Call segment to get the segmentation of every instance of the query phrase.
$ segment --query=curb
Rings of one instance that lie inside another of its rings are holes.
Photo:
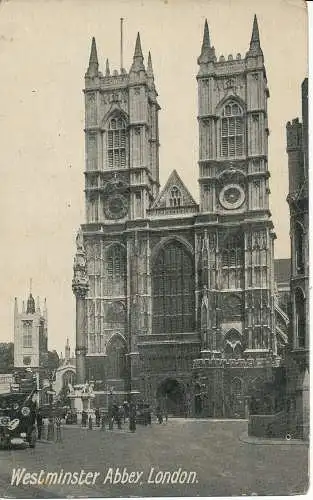
[[[272,445],[282,445],[291,446],[295,445],[309,447],[309,441],[306,441],[298,439],[290,439],[268,438],[261,438],[252,436],[248,436],[248,435],[249,434],[245,433],[239,436],[239,441],[249,444]]]

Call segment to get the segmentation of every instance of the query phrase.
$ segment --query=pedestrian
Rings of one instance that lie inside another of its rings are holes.
[[[101,430],[105,431],[105,427],[106,419],[105,414],[102,414],[101,419]]]
[[[99,408],[96,408],[95,412],[96,424],[97,427],[100,427],[100,412]]]
[[[118,426],[119,418],[119,409],[117,403],[115,403],[117,402],[113,403],[113,409],[112,407],[113,416],[113,420]]]
[[[121,404],[118,408],[118,428],[121,429],[122,429],[122,422],[125,422],[124,413],[124,409],[122,405]]]
[[[166,395],[164,403],[164,410],[165,422],[167,425],[168,419],[168,399],[167,395]]]
[[[167,425],[168,419],[168,412],[167,405],[165,405],[164,415],[165,417],[165,422]]]
[[[147,426],[149,422],[149,406],[146,402],[144,405],[143,411],[144,421],[144,425]]]
[[[124,423],[127,421],[125,420],[129,418],[129,405],[127,401],[124,401],[123,405],[124,413]]]
[[[82,412],[82,427],[84,427],[84,429],[87,425],[87,414],[84,409]]]
[[[160,405],[157,405],[156,410],[156,416],[159,424],[162,424],[163,422],[163,417]]]
[[[113,430],[113,426],[114,416],[113,406],[110,404],[108,408],[108,424],[109,430]]]
[[[36,418],[37,427],[38,439],[39,440],[41,439],[42,431],[43,422],[43,418],[40,410],[38,410]]]
[[[60,442],[62,441],[61,430],[61,416],[57,416],[55,422],[56,420],[56,442]]]
[[[147,422],[150,426],[152,423],[151,408],[149,404],[146,406],[148,406],[147,409],[147,418],[148,422]]]
[[[135,404],[131,402],[129,406],[129,428],[131,432],[135,432],[136,430],[136,406]]]

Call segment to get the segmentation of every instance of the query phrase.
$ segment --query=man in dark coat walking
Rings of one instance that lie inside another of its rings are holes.
[[[136,407],[135,403],[131,402],[129,406],[129,428],[131,432],[135,432],[136,428]]]
[[[41,438],[42,433],[43,419],[42,415],[40,411],[41,410],[38,410],[36,418],[37,428],[38,436],[38,440],[42,439]]]

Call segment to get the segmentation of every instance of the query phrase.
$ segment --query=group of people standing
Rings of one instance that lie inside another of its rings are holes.
[[[169,422],[168,421],[168,411],[166,405],[165,407],[162,411],[162,407],[159,405],[157,405],[156,410],[156,414],[157,420],[159,424],[162,424],[165,419],[165,423]]]
[[[168,422],[168,410],[166,405],[157,404],[157,405],[153,413],[152,411],[150,404],[139,401],[137,403],[124,401],[124,403],[120,405],[115,401],[109,403],[106,413],[102,411],[97,407],[94,412],[95,418],[95,425],[103,429],[107,428],[111,431],[115,425],[121,430],[128,420],[130,432],[134,432],[138,423],[146,426],[152,424],[152,414],[154,413],[159,424],[166,423]],[[82,413],[81,425],[86,428],[87,426],[92,427],[93,423],[91,416],[88,417],[88,413],[83,410]]]
[[[122,429],[122,425],[126,423],[127,419],[129,422],[129,428],[132,432],[136,430],[136,414],[137,412],[136,405],[133,403],[124,402],[122,405],[119,405],[115,402],[111,402],[108,406],[107,412],[101,412],[99,408],[96,408],[94,413],[95,415],[95,425],[102,428],[104,431],[107,426],[109,430],[113,429],[114,424],[116,424],[118,429]],[[88,417],[88,413],[82,410],[82,427],[87,427]],[[93,425],[89,423],[89,427]],[[91,418],[89,415],[89,421]]]

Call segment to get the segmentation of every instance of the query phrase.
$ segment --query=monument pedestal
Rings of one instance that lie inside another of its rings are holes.
[[[71,408],[76,412],[77,416],[77,423],[81,425],[82,417],[82,413],[84,410],[87,414],[87,423],[89,420],[90,415],[94,423],[95,417],[93,406],[93,402],[95,395],[91,387],[87,384],[74,385],[73,389],[68,396],[71,402]]]

